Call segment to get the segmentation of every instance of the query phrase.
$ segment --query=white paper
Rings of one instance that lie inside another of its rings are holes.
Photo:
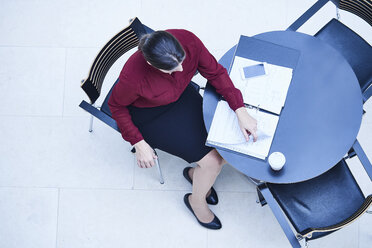
[[[287,93],[292,77],[292,69],[290,68],[284,67],[266,63],[265,68],[267,71],[267,75],[246,79],[242,79],[240,71],[242,67],[258,64],[264,62],[247,59],[237,56],[235,56],[233,65],[230,72],[230,76],[236,88],[237,88],[242,92],[244,103],[261,108],[280,115],[281,110],[285,103]]]
[[[215,113],[207,139],[207,144],[213,145],[249,155],[262,159],[266,158],[269,152],[279,118],[278,116],[247,108],[248,113],[257,120],[258,131],[257,132],[258,138],[256,142],[253,142],[253,138],[251,135],[248,143],[246,140],[240,128],[236,114],[225,101],[221,100],[218,104]]]

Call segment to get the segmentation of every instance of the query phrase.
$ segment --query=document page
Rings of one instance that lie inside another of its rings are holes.
[[[230,150],[262,159],[266,158],[269,152],[279,118],[278,116],[259,111],[254,108],[246,108],[249,114],[257,120],[258,132],[258,140],[254,143],[252,135],[247,143],[240,128],[237,117],[234,111],[231,109],[226,101],[220,100],[217,106],[215,113],[207,139],[207,145]]]
[[[249,78],[243,78],[241,70],[245,67],[259,64],[263,62],[247,59],[236,55],[230,72],[230,76],[236,88],[238,88],[242,93],[244,101],[247,104],[258,107],[279,115],[283,106],[284,106],[288,90],[292,77],[292,68],[284,67],[266,63],[265,64],[266,75]]]

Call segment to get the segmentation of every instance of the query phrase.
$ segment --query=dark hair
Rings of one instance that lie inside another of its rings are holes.
[[[175,37],[171,34],[165,31],[156,31],[150,34],[146,34],[141,37],[138,48],[142,53],[146,61],[147,61],[153,66],[159,69],[166,70],[171,70],[175,68],[182,62],[185,57],[185,52],[181,45]]]

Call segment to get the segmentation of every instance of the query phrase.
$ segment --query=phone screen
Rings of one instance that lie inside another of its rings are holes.
[[[251,66],[243,67],[244,76],[245,78],[249,78],[263,75],[267,74],[265,72],[264,64],[262,63],[259,64],[253,65]]]

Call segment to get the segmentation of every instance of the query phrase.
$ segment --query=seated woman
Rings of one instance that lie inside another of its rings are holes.
[[[124,66],[120,74],[119,81],[114,88],[108,103],[113,117],[116,121],[124,139],[129,142],[135,147],[138,166],[142,168],[149,168],[153,166],[156,157],[153,148],[157,148],[181,158],[190,163],[196,162],[196,168],[186,167],[183,174],[193,185],[192,194],[185,194],[184,202],[202,226],[212,229],[220,229],[222,224],[209,208],[207,204],[217,204],[218,200],[216,192],[212,187],[225,162],[215,149],[205,146],[207,134],[203,121],[202,108],[202,97],[189,83],[197,70],[206,78],[227,101],[230,107],[236,112],[241,129],[248,141],[250,133],[256,141],[257,122],[245,110],[241,93],[233,84],[226,71],[208,51],[198,37],[189,31],[172,29],[174,30],[158,31],[145,35],[140,39],[139,48],[129,59]]]

